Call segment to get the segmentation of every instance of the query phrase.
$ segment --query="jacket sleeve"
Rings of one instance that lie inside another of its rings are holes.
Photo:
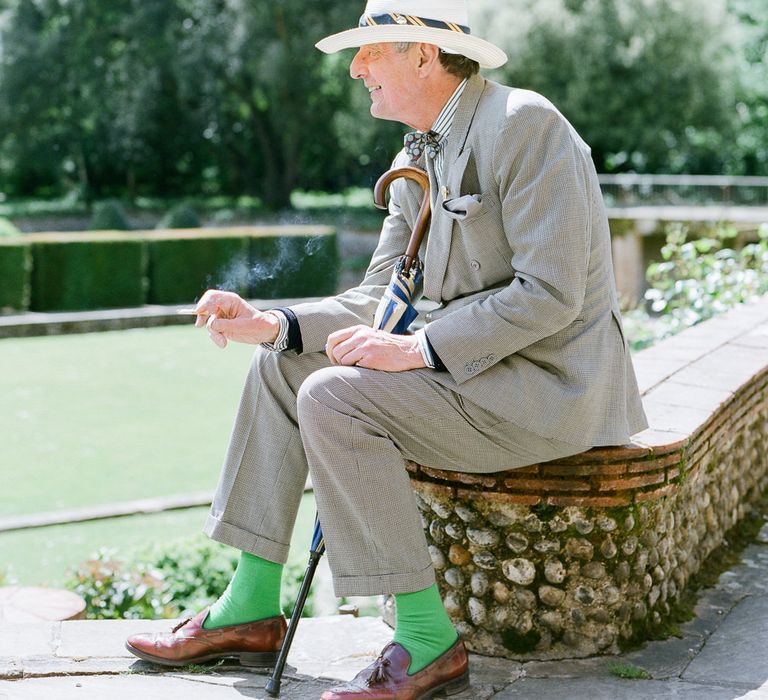
[[[560,114],[552,107],[542,103],[529,102],[508,110],[503,128],[499,130],[493,148],[492,167],[501,205],[501,225],[510,248],[514,279],[509,285],[482,298],[447,313],[427,326],[427,337],[458,385],[508,356],[566,327],[578,317],[584,301],[589,259],[591,210],[588,169],[592,167],[587,148]]]
[[[415,208],[420,200],[418,185],[401,179],[392,183],[388,214],[383,223],[379,241],[363,280],[359,286],[332,297],[315,302],[302,303],[290,307],[300,327],[303,352],[322,352],[328,337],[332,332],[358,324],[372,325],[377,306],[391,278],[396,262],[405,251],[411,234],[411,225],[415,218]],[[402,165],[402,154],[395,161],[393,168]],[[422,290],[416,289],[416,299]]]

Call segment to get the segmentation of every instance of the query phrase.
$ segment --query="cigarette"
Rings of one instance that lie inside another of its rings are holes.
[[[175,312],[179,315],[209,316],[209,314],[206,310],[198,310],[191,308],[183,308],[178,310]]]

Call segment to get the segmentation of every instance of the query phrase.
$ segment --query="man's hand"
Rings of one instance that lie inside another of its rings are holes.
[[[335,332],[328,337],[326,353],[333,364],[352,366],[395,372],[426,367],[419,348],[418,340],[413,335],[397,335],[362,325],[358,325]]]
[[[280,326],[278,319],[272,314],[261,312],[254,308],[235,293],[209,289],[203,295],[195,308],[197,315],[195,327],[206,325],[212,341],[221,348],[225,348],[229,340],[244,343],[258,344],[264,342],[275,342]]]

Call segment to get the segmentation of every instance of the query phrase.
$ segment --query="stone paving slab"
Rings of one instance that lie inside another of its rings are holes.
[[[44,656],[52,653],[52,641],[54,637],[54,631],[60,623],[36,623],[21,625],[22,624],[3,625],[0,635],[0,659],[19,656],[21,651],[24,656]]]
[[[188,677],[158,676],[71,676],[64,678],[42,678],[19,682],[0,682],[0,700],[128,700],[167,700],[174,698],[201,700],[218,700],[242,698],[266,699],[270,697],[263,691],[267,676],[252,676],[230,677],[231,684],[220,685]],[[329,684],[314,680],[303,682],[291,682],[285,684],[281,697],[285,700],[316,700]]]
[[[768,621],[768,596],[750,596],[743,599],[731,612],[718,629],[717,634],[711,637],[683,674],[682,679],[704,684],[727,681],[734,686],[738,685],[750,689],[764,684],[768,685],[768,624],[755,625],[755,620]]]
[[[741,692],[728,688],[713,686],[705,686],[677,681],[671,683],[652,680],[631,680],[612,677],[605,678],[578,678],[554,684],[550,679],[524,679],[515,683],[493,696],[493,700],[565,700],[651,700],[673,698],[683,700],[733,700],[742,696]]]

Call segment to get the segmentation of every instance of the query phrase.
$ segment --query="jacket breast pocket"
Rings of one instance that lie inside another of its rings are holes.
[[[444,213],[450,218],[456,221],[471,225],[486,217],[498,208],[498,202],[491,197],[480,194],[468,194],[457,197],[444,200],[441,205]]]

